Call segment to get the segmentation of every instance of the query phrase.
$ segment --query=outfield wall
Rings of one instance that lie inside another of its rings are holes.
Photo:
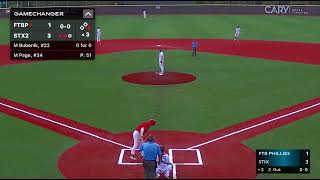
[[[319,16],[320,14],[320,6],[303,6],[281,5],[259,6],[229,5],[184,5],[186,6],[181,5],[177,6],[164,5],[162,6],[111,6],[103,8],[96,8],[96,12],[98,15],[103,14],[119,15],[124,14],[142,14],[142,10],[146,10],[148,14],[241,14],[264,15],[299,15],[306,16],[304,15]]]
[[[117,6],[113,5],[113,6],[94,7],[97,15],[141,15],[143,10],[147,10],[147,14],[231,14],[266,15],[281,15],[316,16],[320,16],[320,6],[314,6],[292,5],[260,5],[256,6],[248,5],[143,5],[145,6],[137,5],[131,5]],[[9,13],[6,13],[6,9],[0,9],[0,17],[9,17]]]

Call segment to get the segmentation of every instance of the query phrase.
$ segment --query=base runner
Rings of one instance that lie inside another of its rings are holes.
[[[135,150],[139,148],[139,147],[143,141],[143,137],[145,133],[147,133],[150,127],[155,125],[156,123],[157,122],[153,119],[149,119],[148,121],[143,122],[137,126],[133,133],[133,147],[131,149],[130,159],[136,160],[135,154]]]

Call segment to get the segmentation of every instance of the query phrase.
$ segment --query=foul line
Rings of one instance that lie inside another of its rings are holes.
[[[230,133],[214,139],[197,145],[187,148],[188,149],[192,149],[197,148],[204,145],[220,140],[236,134],[252,129],[260,126],[282,118],[290,116],[294,114],[296,114],[303,111],[307,110],[320,105],[320,103],[317,103],[315,104],[302,109],[286,114],[269,120],[263,122],[246,128]]]
[[[125,145],[108,139],[104,138],[94,134],[88,132],[65,124],[58,122],[55,121],[41,116],[34,114],[24,110],[22,110],[18,108],[2,103],[0,103],[0,105],[4,106],[8,108],[10,108],[23,113],[36,117],[49,122],[62,126],[66,128],[68,128],[82,133],[99,139],[110,143],[113,144],[118,145],[122,147],[128,148],[130,149],[131,147]]]

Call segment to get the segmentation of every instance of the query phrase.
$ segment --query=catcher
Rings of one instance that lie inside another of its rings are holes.
[[[170,162],[169,159],[169,155],[164,152],[165,151],[164,146],[160,146],[160,149],[162,154],[160,158],[160,160],[162,161],[158,162],[158,165],[156,169],[156,174],[157,172],[156,178],[159,178],[160,176],[160,174],[164,174],[165,178],[169,179],[170,177],[170,173],[172,170],[173,166]]]

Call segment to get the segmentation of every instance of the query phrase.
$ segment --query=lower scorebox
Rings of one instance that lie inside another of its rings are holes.
[[[256,151],[256,173],[310,173],[310,150],[308,149],[296,149],[292,150],[284,149],[261,149],[257,150]]]

